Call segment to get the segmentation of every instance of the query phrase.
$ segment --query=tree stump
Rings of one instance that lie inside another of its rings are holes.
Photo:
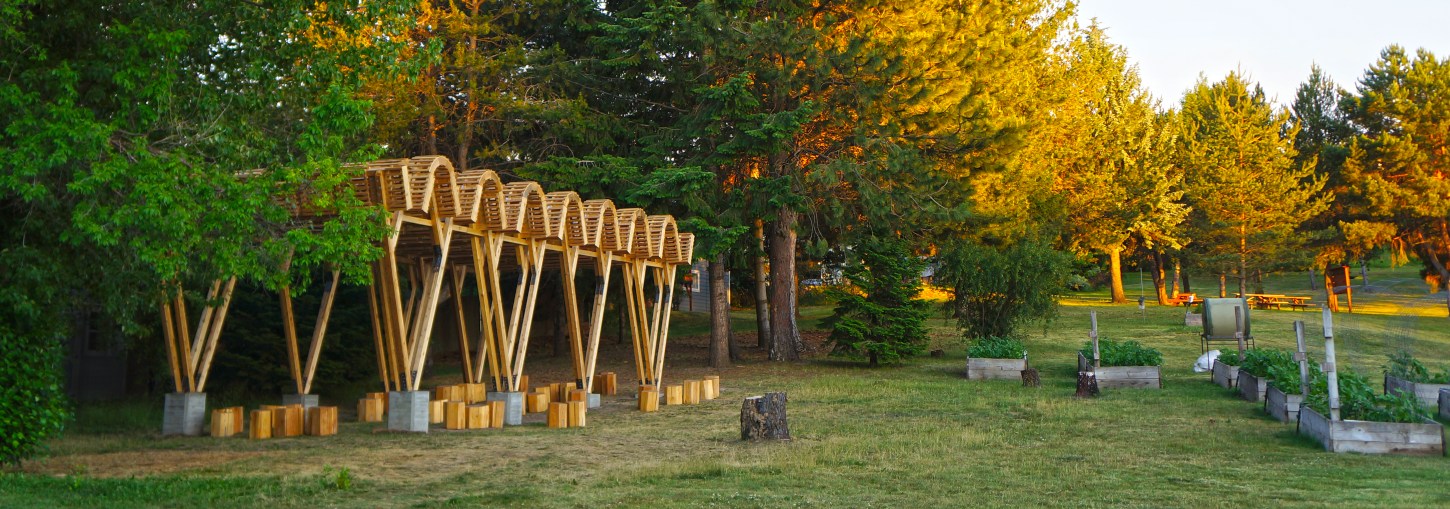
[[[1021,371],[1022,382],[1024,387],[1040,387],[1040,377],[1037,369],[1030,367]]]
[[[741,413],[741,434],[742,440],[790,440],[786,411],[787,396],[785,392],[772,392],[764,395],[745,398]]]
[[[930,351],[930,357],[944,357],[945,353],[943,349],[935,349]]]
[[[1095,374],[1091,372],[1080,372],[1079,375],[1076,395],[1074,396],[1083,398],[1096,397],[1099,395],[1099,388]]]

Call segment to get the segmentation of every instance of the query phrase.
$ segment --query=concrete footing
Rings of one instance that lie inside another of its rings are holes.
[[[587,398],[587,407],[591,409],[599,408],[601,405],[601,395],[590,393]]]
[[[505,402],[504,425],[521,425],[523,416],[524,404],[524,394],[521,392],[489,392],[486,396],[487,401],[501,401]]]
[[[426,391],[394,391],[388,393],[388,406],[387,415],[388,429],[394,431],[426,433],[429,427],[429,408],[430,394]]]
[[[303,406],[304,410],[319,406],[319,396],[314,394],[284,394],[282,400],[284,406],[299,404]]]
[[[169,393],[165,395],[162,434],[166,436],[182,435],[187,436],[202,436],[206,414],[206,393]]]

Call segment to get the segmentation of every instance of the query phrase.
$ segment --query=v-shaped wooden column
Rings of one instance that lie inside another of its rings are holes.
[[[207,302],[198,321],[195,337],[188,341],[189,331],[184,298],[179,290],[172,302],[162,304],[163,334],[176,392],[204,392],[207,379],[221,331],[228,311],[236,281],[236,277],[230,277],[223,288],[221,279],[214,281],[207,295]],[[215,307],[211,304],[218,299],[219,291],[221,300]]]

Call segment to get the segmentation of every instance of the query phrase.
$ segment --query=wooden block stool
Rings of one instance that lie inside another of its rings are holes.
[[[530,392],[529,375],[521,375],[519,382],[519,390],[516,392],[521,392],[526,393]]]
[[[486,385],[481,383],[477,383],[475,384],[465,384],[466,388],[466,401],[471,404],[478,403],[486,401]]]
[[[570,401],[568,404],[568,427],[585,427],[586,423],[587,401]]]
[[[467,417],[466,410],[467,404],[461,401],[449,401],[444,404],[444,417],[443,422],[445,429],[452,430],[458,430],[467,429]]]
[[[210,436],[220,438],[234,436],[239,430],[236,425],[236,420],[233,415],[235,410],[231,408],[214,409],[211,418]]]
[[[683,399],[683,403],[689,405],[699,404],[701,400],[701,395],[702,391],[701,382],[696,380],[689,380],[684,382]]]
[[[246,428],[244,424],[244,418],[246,414],[245,408],[241,406],[230,407],[232,417],[234,421],[233,424],[233,429],[235,433],[246,433]]]
[[[568,403],[550,403],[547,418],[547,424],[549,428],[564,428],[568,427]]]
[[[481,404],[477,405],[469,405],[467,408],[467,429],[483,429],[489,427],[491,421],[490,416],[491,406],[486,404]]]
[[[665,405],[679,405],[683,404],[684,385],[671,385],[666,387],[666,398]]]
[[[659,405],[659,393],[657,389],[651,386],[642,386],[638,393],[639,401],[638,399],[639,410],[643,412],[654,412],[658,411]]]
[[[273,429],[272,422],[273,411],[266,409],[259,409],[251,411],[251,418],[249,431],[248,435],[250,439],[266,439],[271,438]]]
[[[704,399],[711,400],[720,397],[720,377],[716,375],[705,376],[705,381],[708,383],[709,391],[704,395]]]
[[[382,401],[374,398],[367,397],[358,400],[358,422],[381,422],[383,418],[383,411],[384,405]]]
[[[550,401],[548,392],[535,392],[526,394],[526,411],[529,413],[536,413],[547,412]]]
[[[306,434],[312,436],[328,436],[335,435],[338,429],[337,416],[337,407],[333,406],[318,406],[307,409]]]
[[[488,427],[502,429],[504,425],[506,414],[506,402],[501,400],[486,402],[490,409],[490,413]]]
[[[388,402],[389,400],[387,392],[371,392],[366,394],[367,398],[376,400],[381,403],[382,413],[386,413],[388,410]]]
[[[450,400],[452,391],[450,386],[438,386],[433,391],[430,398],[431,401],[446,401]]]
[[[617,395],[617,377],[615,373],[611,372],[605,372],[599,374],[595,379],[593,385],[593,392],[602,396],[612,396]]]
[[[433,400],[429,402],[429,424],[437,424],[444,423],[446,419],[446,405],[455,401],[450,400]],[[458,401],[458,403],[463,403],[462,401]]]
[[[276,438],[301,436],[303,434],[305,414],[302,406],[300,404],[287,406],[271,406],[272,417],[271,419],[272,429],[271,435]]]
[[[589,395],[588,391],[581,389],[569,389],[567,402],[582,401],[587,402]]]

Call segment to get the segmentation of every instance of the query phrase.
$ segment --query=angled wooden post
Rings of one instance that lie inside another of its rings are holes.
[[[426,279],[424,283],[424,294],[419,302],[420,308],[413,327],[412,342],[413,349],[411,357],[414,361],[411,367],[409,389],[414,391],[419,390],[423,373],[424,362],[430,341],[433,322],[436,313],[437,303],[444,277],[447,272],[447,263],[453,231],[451,218],[445,218],[440,221],[435,220],[434,229],[435,247],[438,248],[437,256],[431,267],[423,268]]]
[[[205,387],[221,332],[228,312],[237,278],[233,276],[228,279],[222,295],[222,300],[213,317],[205,347],[205,351],[201,359],[200,372],[197,383],[197,392],[204,392]]]
[[[575,387],[581,389],[588,389],[587,382],[588,375],[585,371],[585,354],[582,339],[575,279],[579,255],[579,248],[566,244],[561,255],[560,267],[564,298],[566,323],[574,372],[576,378]]]
[[[601,249],[595,259],[596,265],[595,269],[596,275],[594,298],[589,322],[590,326],[588,337],[587,360],[586,372],[587,374],[585,390],[593,390],[593,380],[599,352],[599,346],[602,330],[602,325],[613,262],[613,256]]]
[[[290,290],[290,286],[284,285],[280,290],[280,299],[289,371],[293,379],[298,394],[302,394],[304,386],[300,364],[299,353],[293,308]]]
[[[528,348],[536,301],[541,278],[544,259],[546,252],[546,240],[530,238],[525,242],[530,259],[528,263],[532,266],[531,280],[528,286],[522,322],[518,328],[518,338],[516,343],[513,370],[510,383],[511,391],[518,391]]]
[[[333,270],[330,284],[324,290],[323,299],[313,331],[313,337],[309,349],[305,376],[301,394],[310,394],[319,358],[335,296],[339,288],[340,271]]]
[[[174,316],[169,303],[163,302],[161,307],[163,336],[166,346],[169,365],[171,370],[176,393],[186,392],[184,383],[175,340]]]
[[[459,344],[462,369],[466,383],[472,384],[477,382],[473,368],[473,360],[470,355],[470,349],[467,322],[462,301],[463,297],[462,287],[467,274],[467,266],[459,265],[453,267],[450,291],[452,293]]]

